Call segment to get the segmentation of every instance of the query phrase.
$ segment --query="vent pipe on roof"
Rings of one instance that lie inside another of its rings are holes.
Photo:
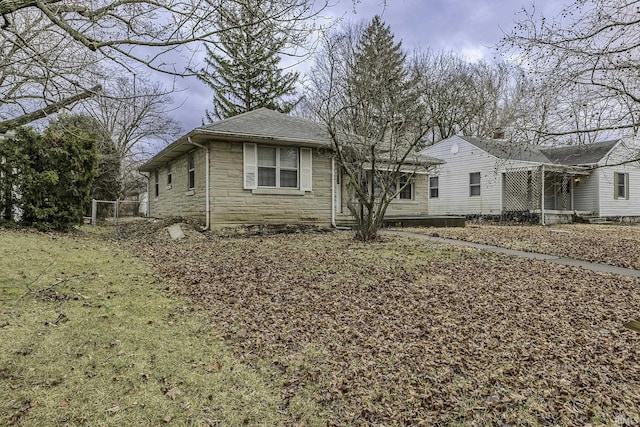
[[[206,217],[205,220],[205,226],[202,231],[208,230],[210,226],[210,164],[209,166],[210,160],[209,148],[197,143],[193,142],[190,135],[187,138],[189,143],[197,147],[205,149],[205,201],[206,205],[205,212]]]

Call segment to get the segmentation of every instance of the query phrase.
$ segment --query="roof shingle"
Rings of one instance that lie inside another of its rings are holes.
[[[484,139],[464,136],[459,137],[499,159],[526,161],[570,166],[596,164],[606,156],[620,140],[615,140],[592,143],[567,146],[545,147],[541,147],[529,144],[520,144],[508,141]]]
[[[330,136],[324,127],[317,123],[306,119],[295,117],[265,108],[261,108],[217,122],[197,128],[196,131],[203,131],[234,135],[242,135],[282,140],[303,141],[314,142],[330,145]]]

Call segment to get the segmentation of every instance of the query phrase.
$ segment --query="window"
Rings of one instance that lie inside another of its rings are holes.
[[[258,175],[258,187],[291,188],[298,188],[299,152],[297,148],[283,147],[276,147],[258,146],[257,151]]]
[[[155,195],[156,199],[159,195],[159,174],[157,170],[156,170],[154,174],[154,179]]]
[[[167,167],[167,186],[171,186],[172,184],[172,169],[171,164],[168,164]]]
[[[404,200],[413,200],[413,184],[410,180],[409,176],[403,173],[398,179],[397,188],[400,189],[399,194],[399,199]]]
[[[629,199],[629,173],[619,173],[615,172],[614,175],[614,199]]]
[[[188,188],[190,189],[194,189],[195,187],[195,153],[191,151],[188,155]]]
[[[429,192],[430,198],[438,198],[439,196],[439,179],[436,175],[435,177],[430,177],[429,180]]]
[[[389,182],[391,175],[388,175],[383,172],[378,172],[373,182],[373,191],[376,197],[380,197],[382,193],[382,186],[380,180],[384,179],[388,184],[388,197],[398,200],[414,200],[414,185],[410,174],[402,174],[393,182]],[[368,180],[367,178],[364,184],[367,189],[368,187]]]
[[[480,196],[481,194],[481,177],[480,172],[469,173],[469,193],[470,197]]]

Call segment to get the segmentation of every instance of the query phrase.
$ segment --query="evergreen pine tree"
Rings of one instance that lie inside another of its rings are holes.
[[[209,121],[227,118],[245,112],[264,107],[287,113],[298,103],[287,99],[295,95],[295,84],[299,76],[296,72],[284,72],[279,66],[280,59],[279,54],[287,43],[286,34],[278,32],[276,28],[266,17],[271,7],[271,2],[262,0],[247,0],[230,8],[219,17],[219,26],[230,29],[220,34],[215,50],[207,47],[207,57],[205,61],[209,69],[202,69],[198,75],[199,79],[213,89],[213,111],[206,110],[206,116]]]
[[[407,115],[407,108],[417,103],[417,82],[409,77],[406,65],[406,56],[402,49],[401,42],[395,42],[393,34],[388,26],[376,15],[365,29],[355,47],[353,62],[349,68],[347,95],[352,106],[353,130],[355,134],[372,139],[374,143],[388,136],[395,126],[391,126]]]

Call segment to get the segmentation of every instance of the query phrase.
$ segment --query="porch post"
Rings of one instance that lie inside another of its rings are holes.
[[[540,222],[541,220],[541,225],[545,226],[545,208],[544,204],[545,200],[545,174],[544,165],[545,164],[541,165],[541,217]]]
[[[570,196],[571,210],[575,212],[574,201],[574,177],[576,176],[570,176],[569,181],[570,179]]]
[[[502,216],[504,212],[504,200],[505,182],[505,173],[507,172],[498,172],[498,178],[500,181],[500,189],[499,202],[501,219],[502,221]]]
[[[91,214],[92,218],[91,219],[91,224],[94,226],[96,226],[97,218],[97,203],[96,199],[92,199],[92,207]]]

